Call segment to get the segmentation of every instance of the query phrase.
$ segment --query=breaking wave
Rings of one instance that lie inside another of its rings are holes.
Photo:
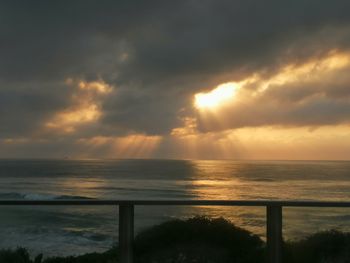
[[[8,193],[0,193],[0,199],[5,200],[63,200],[65,199],[70,200],[74,199],[75,200],[79,200],[94,199],[92,198],[83,196],[71,195],[60,195],[48,194],[28,193],[23,193],[12,192]]]

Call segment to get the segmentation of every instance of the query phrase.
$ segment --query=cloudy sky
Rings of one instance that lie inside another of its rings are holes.
[[[290,1],[230,0],[144,1],[34,1],[0,0],[0,158],[142,158],[239,159],[350,159],[350,2],[346,0],[296,0]]]

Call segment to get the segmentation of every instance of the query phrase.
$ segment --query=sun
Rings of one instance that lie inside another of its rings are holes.
[[[211,109],[216,107],[228,101],[234,97],[236,93],[237,89],[237,87],[236,83],[230,82],[229,83],[225,83],[220,85],[216,88],[211,91],[207,93],[199,93],[195,94],[194,105],[199,109]]]

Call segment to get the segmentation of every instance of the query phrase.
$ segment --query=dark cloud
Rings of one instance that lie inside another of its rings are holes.
[[[271,125],[290,127],[305,126],[312,127],[326,125],[350,124],[350,105],[349,101],[336,102],[322,98],[319,98],[300,105],[287,105],[280,103],[268,101],[254,101],[255,104],[234,107],[234,109],[225,112],[225,114],[221,114],[219,121],[216,116],[203,119],[199,118],[200,130],[205,132],[246,127],[253,127]]]
[[[291,79],[284,80],[287,82],[267,84],[266,89],[254,94],[251,86],[256,87],[261,87],[264,83],[268,83],[271,79],[260,80],[242,87],[237,96],[230,104],[216,110],[214,114],[207,112],[198,115],[199,125],[199,129],[204,132],[247,127],[253,127],[271,125],[294,127],[302,126],[317,127],[324,125],[350,124],[350,78],[348,74],[350,69],[349,64],[341,69],[330,69],[325,66],[318,69],[317,66],[322,62],[314,61],[314,63],[310,66],[313,70],[299,74],[293,71],[287,74]]]
[[[221,82],[240,80],[257,72],[267,77],[274,74],[282,66],[289,63],[301,63],[312,58],[325,56],[332,49],[347,50],[350,46],[349,17],[350,1],[259,1],[198,0],[178,1],[10,1],[0,1],[0,120],[2,124],[0,136],[4,138],[15,136],[30,136],[39,130],[42,124],[57,112],[69,108],[74,91],[62,83],[68,78],[90,81],[101,79],[114,87],[113,92],[100,102],[102,116],[96,124],[85,127],[81,134],[89,135],[137,133],[156,134],[166,134],[179,125],[179,114],[192,114],[192,95],[200,90],[212,88]],[[347,103],[343,101],[338,105],[335,98],[348,95],[348,80],[334,84],[339,88],[323,90],[328,96],[326,101],[314,101],[301,107],[293,107],[276,117],[274,99],[267,100],[271,105],[254,100],[261,108],[240,109],[246,118],[260,116],[253,125],[280,124],[310,124],[335,123],[347,117]],[[317,94],[319,86],[307,90],[296,87],[285,87],[286,92],[271,88],[271,92],[265,95],[287,100],[305,99],[306,93]],[[245,125],[240,119],[228,118],[228,129]],[[325,107],[335,116],[325,121],[314,122],[321,116],[325,116]]]
[[[38,131],[42,125],[42,122],[46,120],[57,111],[69,106],[70,89],[63,83],[44,83],[14,82],[8,83],[0,82],[0,118],[1,122],[0,129],[0,138],[7,138],[29,136]]]
[[[146,91],[137,89],[132,90],[132,88],[124,89],[117,89],[115,96],[111,96],[105,101],[103,110],[104,114],[102,121],[103,125],[108,125],[136,131],[146,131],[147,133],[152,135],[168,133],[175,127],[182,125],[178,118],[180,109],[184,107],[188,102],[186,97],[171,90],[167,90],[166,88],[158,90],[151,89]]]

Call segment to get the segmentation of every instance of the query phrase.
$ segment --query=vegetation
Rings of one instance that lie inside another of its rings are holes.
[[[243,229],[236,227],[230,222],[222,218],[216,219],[209,219],[205,217],[197,217],[186,220],[175,220],[167,222],[140,233],[135,240],[135,248],[136,262],[142,263],[155,262],[153,263],[180,262],[238,262],[251,263],[260,262],[264,252],[264,242],[257,236]]]
[[[284,252],[285,257],[284,262],[289,263],[350,263],[350,233],[344,233],[334,230],[330,230],[314,234],[302,240],[298,241],[290,242],[286,242]]]
[[[227,262],[246,263],[252,263],[265,262],[265,243],[257,236],[241,228],[236,227],[230,222],[222,218],[214,219],[203,217],[195,217],[185,220],[172,220],[146,230],[138,234],[135,239],[135,263],[142,263],[198,263],[223,263]],[[350,262],[350,234],[332,230],[314,234],[302,240],[284,242],[284,263],[340,263]],[[118,248],[113,248],[103,253],[91,253],[79,256],[43,258],[41,254],[32,259],[25,248],[19,248],[15,250],[0,250],[0,263],[7,263],[108,263],[117,262],[118,254]]]

